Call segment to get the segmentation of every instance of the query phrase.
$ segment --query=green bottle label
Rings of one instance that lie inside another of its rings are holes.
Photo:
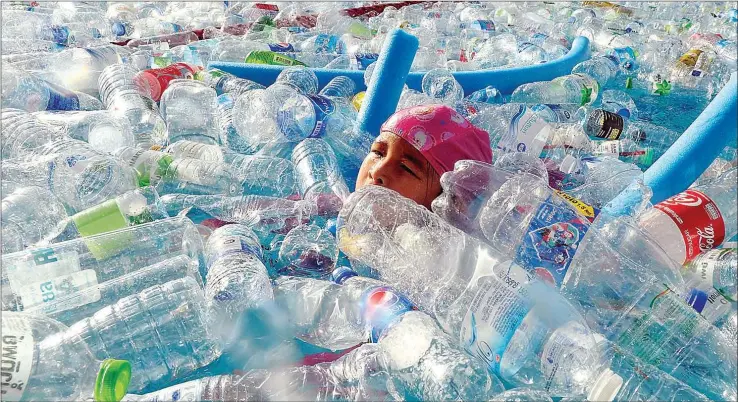
[[[292,66],[307,66],[306,64],[292,58],[284,56],[272,51],[260,51],[256,50],[249,53],[245,59],[246,63],[271,65]]]
[[[101,204],[78,213],[71,218],[80,234],[83,238],[124,228],[128,226],[128,220],[121,210],[115,198]],[[134,237],[130,233],[123,233],[119,236],[109,236],[102,238],[85,239],[85,243],[92,254],[96,259],[101,260],[110,257],[125,248]]]

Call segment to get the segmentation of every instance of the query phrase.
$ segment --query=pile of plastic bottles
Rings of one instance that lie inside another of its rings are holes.
[[[548,2],[257,3],[245,2],[2,2],[1,225],[1,400],[197,401],[304,400],[462,400],[525,401],[736,400],[738,330],[737,175],[735,139],[689,189],[653,206],[642,176],[688,128],[736,70],[736,3]],[[339,75],[322,88],[310,66],[362,71],[368,88],[386,37],[399,28],[420,39],[412,70],[425,72],[421,91],[404,87],[397,109],[424,104],[446,104],[489,133],[494,164],[463,160],[441,177],[442,193],[428,209],[384,187],[366,186],[352,193],[359,168],[375,137],[356,126],[364,95],[353,80]],[[577,35],[589,38],[593,56],[556,80],[526,83],[507,95],[492,86],[467,94],[452,73],[545,64],[566,55]],[[212,60],[285,66],[269,87],[207,66]],[[634,186],[644,197],[624,216],[610,215],[607,203]]]

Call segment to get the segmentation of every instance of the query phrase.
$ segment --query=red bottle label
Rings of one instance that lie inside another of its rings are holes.
[[[175,63],[163,68],[152,69],[141,72],[137,76],[137,83],[141,85],[144,91],[148,93],[154,101],[159,101],[163,92],[168,86],[169,82],[175,79],[193,79],[194,73],[202,69],[198,66],[194,66],[184,63]]]
[[[700,254],[710,250],[723,242],[725,234],[725,225],[721,214],[716,204],[704,193],[694,190],[687,190],[655,205],[654,207],[669,216],[675,223],[681,232],[686,248],[685,262],[689,261]]]

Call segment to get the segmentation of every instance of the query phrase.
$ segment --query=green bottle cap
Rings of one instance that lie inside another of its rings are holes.
[[[653,163],[654,155],[655,157],[654,152],[652,148],[649,147],[645,149],[646,153],[645,154],[641,156],[640,161],[641,165],[645,167],[650,167]]]
[[[125,360],[107,359],[102,362],[97,376],[93,395],[95,401],[116,402],[120,401],[126,394],[131,377],[131,366],[129,362]]]

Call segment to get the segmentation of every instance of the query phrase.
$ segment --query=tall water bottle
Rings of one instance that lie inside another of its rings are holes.
[[[160,115],[156,104],[150,97],[144,96],[133,79],[138,72],[134,67],[124,64],[116,64],[105,68],[100,75],[98,82],[100,97],[107,109],[112,111],[116,114],[125,117],[131,125],[137,144],[142,146],[161,145],[167,142],[166,124]]]
[[[3,359],[5,369],[0,389],[3,399],[9,401],[63,400],[77,400],[93,398],[97,400],[119,401],[125,396],[131,377],[131,365],[128,361],[109,359],[99,361],[81,339],[70,337],[69,342],[60,342],[60,334],[68,329],[62,324],[49,318],[9,312],[3,312],[2,329],[2,348],[6,353]]]
[[[291,158],[296,170],[299,186],[304,199],[314,199],[323,194],[334,196],[341,200],[345,200],[350,193],[341,173],[333,150],[324,140],[317,138],[307,138],[294,147]]]
[[[245,316],[250,310],[258,308],[273,299],[272,285],[262,260],[262,249],[258,238],[251,229],[241,224],[229,224],[216,229],[209,237],[205,246],[205,255],[208,271],[206,279],[205,298],[209,316],[212,321],[212,331],[227,345],[233,344],[244,335]]]
[[[423,309],[434,314],[443,328],[459,341],[467,351],[485,363],[489,371],[514,384],[536,384],[554,396],[570,396],[580,394],[595,374],[599,352],[584,320],[574,308],[553,289],[504,256],[446,223],[426,209],[390,190],[376,186],[367,186],[352,194],[339,214],[338,234],[341,250],[349,257],[376,270],[382,280],[409,296]]]
[[[290,231],[282,241],[279,253],[280,268],[277,273],[283,275],[302,276],[320,278],[325,278],[334,270],[339,251],[334,236],[329,232],[315,224],[298,226]]]
[[[58,128],[69,137],[86,142],[96,150],[111,153],[122,146],[135,146],[135,138],[127,120],[106,110],[99,111],[59,112],[38,112],[33,115],[43,122]]]
[[[47,315],[81,307],[96,301],[100,296],[85,298],[70,297],[75,293],[135,272],[145,267],[182,255],[198,262],[202,261],[202,241],[196,227],[188,218],[170,218],[102,234],[8,254],[2,255],[2,310],[20,311],[41,306]]]
[[[242,137],[237,130],[233,122],[233,110],[235,97],[227,92],[217,97],[217,103],[216,110],[219,127],[220,141],[222,145],[234,152],[248,155],[253,154],[257,151],[258,147],[250,142],[248,138]]]
[[[103,308],[90,317],[70,325],[69,329],[59,334],[60,343],[68,343],[80,338],[85,341],[96,358],[115,356],[129,359],[134,373],[129,388],[135,392],[158,389],[163,385],[189,374],[215,360],[220,354],[220,347],[208,327],[202,288],[192,277],[186,277],[146,289],[138,294],[121,299],[116,303]]]
[[[35,243],[56,230],[57,226],[67,215],[65,208],[47,188],[32,186],[18,188],[4,197],[0,209],[0,215],[2,222],[2,250],[4,254],[20,251]]]
[[[280,198],[253,195],[230,197],[219,195],[198,195],[170,194],[162,197],[162,201],[169,213],[177,213],[183,209],[190,208],[198,209],[215,218],[228,222],[233,222],[245,224],[257,233],[260,237],[262,244],[269,244],[275,235],[285,235],[295,227],[307,222],[313,217],[319,216],[323,217],[335,215],[340,208],[340,203],[323,203],[305,200],[296,201]]]
[[[550,103],[559,104],[570,103],[582,105],[587,105],[596,102],[599,90],[599,85],[596,80],[586,74],[578,73],[559,77],[551,81],[543,81],[524,84],[515,89],[511,95],[510,101],[521,103]]]
[[[3,63],[2,70],[4,81],[2,88],[2,107],[17,108],[32,112],[46,110],[101,110],[103,106],[100,101],[93,97],[84,93],[71,91],[67,89],[36,77],[8,63]]]
[[[207,70],[203,70],[195,74],[195,79],[202,81],[212,88],[215,89],[218,95],[229,94],[235,97],[245,92],[255,89],[264,89],[264,86],[248,79],[239,78],[227,72],[214,68],[210,68]]]
[[[375,374],[370,366],[373,361],[371,353],[356,353],[329,363],[321,363],[309,366],[251,370],[238,374],[207,377],[182,383],[143,395],[127,394],[122,401],[196,402],[206,400],[221,400],[235,402],[245,402],[253,400],[311,400],[327,402],[345,400],[375,400],[387,395],[380,389],[372,389],[365,378]]]
[[[319,94],[326,97],[337,98],[350,101],[356,92],[356,86],[353,80],[345,76],[338,76],[330,80],[321,90]]]
[[[708,184],[692,188],[659,203],[639,217],[638,223],[640,228],[651,235],[673,260],[682,264],[687,263],[699,255],[718,246],[726,239],[732,238],[736,232],[736,207],[733,199],[736,191],[736,168],[724,173],[717,179]]]
[[[572,73],[579,73],[586,74],[595,79],[601,88],[607,87],[617,76],[620,70],[617,58],[613,56],[602,56],[600,57],[594,57],[588,60],[579,63],[572,69]]]
[[[482,364],[462,351],[455,340],[442,331],[431,317],[418,311],[411,301],[394,289],[377,280],[359,277],[349,269],[343,267],[336,270],[334,277],[335,283],[308,278],[292,277],[281,277],[277,279],[275,289],[275,301],[288,313],[297,337],[307,342],[338,351],[368,340],[378,345],[365,345],[343,358],[348,359],[370,346],[369,350],[376,349],[378,369],[387,371],[393,379],[394,390],[399,398],[420,398],[425,400],[466,399],[480,399],[503,390],[499,381],[494,375],[489,375]],[[422,374],[435,364],[442,364],[446,369],[427,377]]]
[[[27,157],[32,161],[17,163],[4,162],[3,169],[4,178],[9,181],[26,183],[47,188],[71,211],[79,211],[135,188],[135,175],[132,169],[121,164],[119,160],[108,155],[94,151],[85,143],[67,138],[60,138],[38,149],[38,154]]]
[[[217,128],[216,113],[216,91],[200,81],[191,79],[173,79],[168,85],[161,96],[160,105],[160,112],[166,123],[169,136],[169,142],[173,143],[182,140],[188,140],[200,142],[207,144],[219,144],[220,140]]]

